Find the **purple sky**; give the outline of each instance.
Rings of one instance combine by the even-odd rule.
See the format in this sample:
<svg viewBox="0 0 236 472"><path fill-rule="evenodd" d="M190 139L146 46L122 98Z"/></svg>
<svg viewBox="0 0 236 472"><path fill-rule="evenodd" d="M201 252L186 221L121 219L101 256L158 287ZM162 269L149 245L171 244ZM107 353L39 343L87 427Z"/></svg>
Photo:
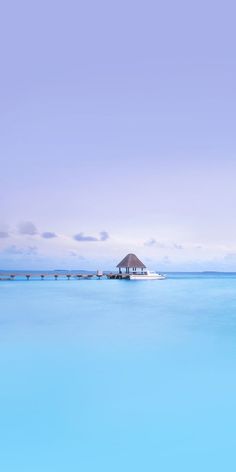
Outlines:
<svg viewBox="0 0 236 472"><path fill-rule="evenodd" d="M134 252L152 268L163 270L203 270L207 269L236 270L236 225L234 214L236 199L236 142L235 133L236 111L235 2L198 1L144 2L131 1L107 2L48 1L32 2L23 0L6 2L1 8L0 141L0 268L111 268L128 252Z"/></svg>

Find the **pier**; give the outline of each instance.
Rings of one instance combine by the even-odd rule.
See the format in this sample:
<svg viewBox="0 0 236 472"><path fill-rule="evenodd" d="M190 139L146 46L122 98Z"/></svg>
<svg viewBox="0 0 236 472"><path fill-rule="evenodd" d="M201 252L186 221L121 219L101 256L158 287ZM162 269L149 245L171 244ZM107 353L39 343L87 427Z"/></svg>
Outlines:
<svg viewBox="0 0 236 472"><path fill-rule="evenodd" d="M118 280L125 279L129 279L130 277L130 275L129 274L113 273L109 273L111 274L107 274L106 277L109 279L120 279Z"/></svg>
<svg viewBox="0 0 236 472"><path fill-rule="evenodd" d="M27 280L34 279L39 279L43 280L48 279L55 279L53 280L63 279L67 280L74 279L87 279L98 278L98 279L106 277L108 275L102 272L92 273L79 273L57 272L44 272L46 273L38 272L14 272L16 273L8 272L10 273L5 272L0 272L0 281L13 281L17 279L23 279Z"/></svg>
<svg viewBox="0 0 236 472"><path fill-rule="evenodd" d="M29 280L47 280L45 279L52 280L56 280L60 279L65 280L78 279L76 280L103 279L107 278L111 280L117 279L121 280L130 278L130 274L122 273L98 273L100 274L92 273L80 273L76 274L72 273L37 273L33 272L21 273L0 273L0 281Z"/></svg>
<svg viewBox="0 0 236 472"><path fill-rule="evenodd" d="M118 272L104 272L100 270L92 272L83 271L79 272L73 271L55 270L43 272L41 271L24 271L15 271L10 272L6 271L0 271L0 281L13 281L17 279L24 279L29 281L31 279L41 279L42 281L46 279L52 279L56 280L61 279L69 280L74 279L80 280L81 279L98 279L105 278L113 280L116 279L122 280L125 279L129 279L131 274L143 274L143 271L146 267L137 257L136 255L131 253L126 256L116 267L118 268ZM125 272L121 271L125 268Z"/></svg>

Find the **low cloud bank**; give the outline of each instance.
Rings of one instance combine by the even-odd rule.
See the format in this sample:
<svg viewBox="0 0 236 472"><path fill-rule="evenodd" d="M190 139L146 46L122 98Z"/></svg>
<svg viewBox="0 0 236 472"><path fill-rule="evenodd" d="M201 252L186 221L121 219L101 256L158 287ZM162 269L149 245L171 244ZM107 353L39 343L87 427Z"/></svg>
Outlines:
<svg viewBox="0 0 236 472"><path fill-rule="evenodd" d="M149 240L144 242L144 246L149 247L155 247L161 249L173 249L182 250L183 248L184 247L180 244L176 243L168 243L160 242L153 238L152 238Z"/></svg>
<svg viewBox="0 0 236 472"><path fill-rule="evenodd" d="M41 235L41 237L45 239L49 239L56 238L57 236L57 234L53 232L46 231L45 233L44 231Z"/></svg>
<svg viewBox="0 0 236 472"><path fill-rule="evenodd" d="M105 241L109 239L109 235L108 232L104 231L100 232L100 238L88 235L86 235L82 232L75 235L74 236L74 240L81 242L92 242Z"/></svg>
<svg viewBox="0 0 236 472"><path fill-rule="evenodd" d="M38 252L38 248L35 246L30 246L23 248L17 247L16 245L12 245L8 247L3 251L4 254L15 255L36 255Z"/></svg>
<svg viewBox="0 0 236 472"><path fill-rule="evenodd" d="M8 238L10 236L8 232L6 231L0 231L0 238L4 239L2 238Z"/></svg>
<svg viewBox="0 0 236 472"><path fill-rule="evenodd" d="M100 232L100 241L105 241L109 239L109 235L108 232L104 231Z"/></svg>
<svg viewBox="0 0 236 472"><path fill-rule="evenodd" d="M38 232L36 226L30 221L27 221L19 223L18 228L18 230L19 234L24 235L28 235L32 236L37 234Z"/></svg>

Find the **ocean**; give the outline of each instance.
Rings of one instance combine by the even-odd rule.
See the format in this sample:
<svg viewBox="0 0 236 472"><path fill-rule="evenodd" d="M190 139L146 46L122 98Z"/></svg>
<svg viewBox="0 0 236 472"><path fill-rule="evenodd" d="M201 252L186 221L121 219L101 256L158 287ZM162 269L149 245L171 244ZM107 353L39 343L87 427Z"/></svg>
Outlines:
<svg viewBox="0 0 236 472"><path fill-rule="evenodd" d="M236 467L235 451L236 393L236 274L168 274L168 278L162 281L78 280L30 280L0 281L0 470L4 472L145 472L185 472L234 471Z"/></svg>

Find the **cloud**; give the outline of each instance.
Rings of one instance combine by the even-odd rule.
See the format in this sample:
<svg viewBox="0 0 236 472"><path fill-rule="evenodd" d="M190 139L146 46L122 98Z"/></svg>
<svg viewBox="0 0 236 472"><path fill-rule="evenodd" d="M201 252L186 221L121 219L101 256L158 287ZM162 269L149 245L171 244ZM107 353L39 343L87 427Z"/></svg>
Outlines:
<svg viewBox="0 0 236 472"><path fill-rule="evenodd" d="M164 243L156 241L154 238L151 238L151 239L145 242L144 241L144 246L151 247L155 246L156 247L161 248L165 248L167 247Z"/></svg>
<svg viewBox="0 0 236 472"><path fill-rule="evenodd" d="M6 231L0 231L0 238L8 238L10 236L8 232Z"/></svg>
<svg viewBox="0 0 236 472"><path fill-rule="evenodd" d="M151 239L145 242L144 243L145 246L151 247L156 245L157 243L158 242L154 239Z"/></svg>
<svg viewBox="0 0 236 472"><path fill-rule="evenodd" d="M57 234L53 232L43 232L41 235L41 237L45 239L49 239L56 238L57 236Z"/></svg>
<svg viewBox="0 0 236 472"><path fill-rule="evenodd" d="M29 246L29 247L25 249L25 254L28 255L36 255L38 252L38 248L35 246Z"/></svg>
<svg viewBox="0 0 236 472"><path fill-rule="evenodd" d="M171 262L169 256L168 257L167 255L163 257L162 262L166 264L170 264Z"/></svg>
<svg viewBox="0 0 236 472"><path fill-rule="evenodd" d="M38 248L35 246L29 246L25 248L20 248L15 245L11 245L4 250L3 253L13 255L36 255L38 251Z"/></svg>
<svg viewBox="0 0 236 472"><path fill-rule="evenodd" d="M23 249L16 247L18 246L13 245L8 247L3 251L5 254L9 254L16 255L22 254L24 253Z"/></svg>
<svg viewBox="0 0 236 472"><path fill-rule="evenodd" d="M183 246L179 244L175 243L174 242L173 246L175 249L182 250L183 248Z"/></svg>
<svg viewBox="0 0 236 472"><path fill-rule="evenodd" d="M153 238L151 238L151 239L145 242L144 241L144 246L151 247L155 247L161 249L169 249L173 248L175 249L182 250L183 248L183 246L179 244L175 243L166 243L160 242Z"/></svg>
<svg viewBox="0 0 236 472"><path fill-rule="evenodd" d="M32 222L28 221L24 221L26 222L21 222L18 226L18 230L19 234L25 235L29 235L32 236L37 234L37 229L35 225Z"/></svg>
<svg viewBox="0 0 236 472"><path fill-rule="evenodd" d="M224 260L229 261L234 261L235 263L236 257L236 253L228 253L224 256Z"/></svg>
<svg viewBox="0 0 236 472"><path fill-rule="evenodd" d="M71 257L76 257L81 260L85 260L85 257L82 256L75 251L70 251L69 254Z"/></svg>
<svg viewBox="0 0 236 472"><path fill-rule="evenodd" d="M109 235L108 232L104 231L100 232L100 241L105 241L109 239Z"/></svg>
<svg viewBox="0 0 236 472"><path fill-rule="evenodd" d="M70 251L69 254L71 257L76 257L79 255L75 252L77 251Z"/></svg>
<svg viewBox="0 0 236 472"><path fill-rule="evenodd" d="M102 231L101 233L100 231L100 238L95 237L87 235L86 235L83 233L82 232L75 235L74 234L74 238L76 241L83 242L90 242L103 241L107 241L105 240L109 239L109 235L106 231Z"/></svg>
<svg viewBox="0 0 236 472"><path fill-rule="evenodd" d="M91 242L98 241L98 238L91 236L87 236L83 234L85 233L79 233L75 235L74 238L76 241L85 242Z"/></svg>

